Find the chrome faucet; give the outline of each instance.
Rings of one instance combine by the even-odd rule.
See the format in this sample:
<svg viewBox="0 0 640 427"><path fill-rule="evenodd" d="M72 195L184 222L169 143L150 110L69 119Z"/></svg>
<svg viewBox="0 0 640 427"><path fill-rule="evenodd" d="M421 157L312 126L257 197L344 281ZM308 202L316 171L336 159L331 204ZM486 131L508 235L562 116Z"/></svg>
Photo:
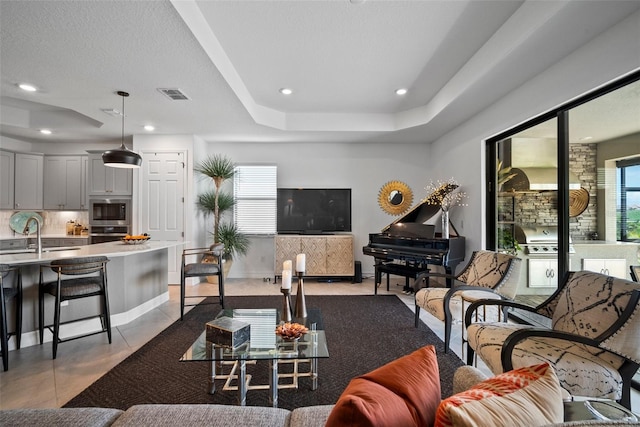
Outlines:
<svg viewBox="0 0 640 427"><path fill-rule="evenodd" d="M27 219L24 230L23 229L23 234L28 235L29 233L30 223L35 220L36 225L37 243L36 250L39 255L42 254L41 225L42 227L40 220L36 216L32 216Z"/></svg>

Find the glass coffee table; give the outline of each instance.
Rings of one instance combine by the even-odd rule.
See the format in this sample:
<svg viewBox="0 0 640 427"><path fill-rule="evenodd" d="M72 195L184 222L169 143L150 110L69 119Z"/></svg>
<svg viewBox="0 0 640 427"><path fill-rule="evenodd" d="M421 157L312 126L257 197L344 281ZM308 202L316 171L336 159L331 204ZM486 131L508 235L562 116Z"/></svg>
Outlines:
<svg viewBox="0 0 640 427"><path fill-rule="evenodd" d="M298 380L302 377L309 377L311 381L311 389L316 391L318 384L318 359L329 357L325 333L322 329L322 321L320 309L307 309L308 318L292 320L308 327L310 331L296 341L287 341L276 335L275 330L279 322L279 312L274 309L224 309L216 317L231 317L251 324L251 337L249 341L235 348L220 346L207 340L204 331L179 360L183 362L208 362L208 393L212 394L216 392L215 380L224 380L223 390L237 391L238 405L246 406L246 395L248 390L268 389L270 391L269 400L273 407L278 407L278 389L291 388L298 388ZM268 384L251 384L251 376L247 372L247 363L268 366L269 378ZM294 365L285 373L279 373L279 366L285 364ZM259 364L258 361L266 361L266 364Z"/></svg>

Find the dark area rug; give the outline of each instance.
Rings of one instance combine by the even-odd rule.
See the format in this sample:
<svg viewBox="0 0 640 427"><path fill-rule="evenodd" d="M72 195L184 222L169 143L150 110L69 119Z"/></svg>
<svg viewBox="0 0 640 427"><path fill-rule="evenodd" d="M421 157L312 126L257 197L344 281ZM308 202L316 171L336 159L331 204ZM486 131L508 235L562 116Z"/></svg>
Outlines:
<svg viewBox="0 0 640 427"><path fill-rule="evenodd" d="M414 328L413 312L395 296L307 296L307 307L321 309L330 355L329 359L319 359L319 388L314 391L310 390L310 378L302 378L298 389L279 389L279 407L289 409L304 406L335 403L351 379L426 345L433 344L437 350L443 398L451 395L453 372L464 363L453 353L445 354L443 342L421 322L420 328ZM177 321L66 404L65 407L110 407L125 410L135 404L207 403L236 404L236 392L222 390L222 381L217 382L218 391L213 395L207 394L207 362L179 362L183 353L203 331L204 324L212 319L219 309L217 305L198 305L186 314L184 321ZM226 297L226 308L257 308L280 307L282 296L254 297ZM247 406L269 406L267 390L250 390L247 395ZM261 361L256 365L247 367L247 372L253 375L252 381L267 383L267 361Z"/></svg>

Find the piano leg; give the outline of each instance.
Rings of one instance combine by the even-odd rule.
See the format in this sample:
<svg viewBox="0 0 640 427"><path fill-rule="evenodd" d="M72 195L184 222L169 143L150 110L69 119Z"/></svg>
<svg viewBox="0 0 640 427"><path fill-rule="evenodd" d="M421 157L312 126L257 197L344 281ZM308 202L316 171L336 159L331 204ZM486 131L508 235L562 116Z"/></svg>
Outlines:
<svg viewBox="0 0 640 427"><path fill-rule="evenodd" d="M445 272L447 276L446 280L445 278L447 288L451 288L452 287L453 279L451 278L452 274L452 268L448 266L445 266Z"/></svg>

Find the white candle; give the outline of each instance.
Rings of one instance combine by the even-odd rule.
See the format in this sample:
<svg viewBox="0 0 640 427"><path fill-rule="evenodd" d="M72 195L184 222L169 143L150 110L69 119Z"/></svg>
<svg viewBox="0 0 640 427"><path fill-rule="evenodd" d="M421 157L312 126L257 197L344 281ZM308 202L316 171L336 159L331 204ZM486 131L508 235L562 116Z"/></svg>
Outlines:
<svg viewBox="0 0 640 427"><path fill-rule="evenodd" d="M283 270L282 273L282 284L281 288L284 289L291 289L292 274L291 270Z"/></svg>
<svg viewBox="0 0 640 427"><path fill-rule="evenodd" d="M290 260L285 260L283 264L283 270L293 271L292 270L292 261Z"/></svg>
<svg viewBox="0 0 640 427"><path fill-rule="evenodd" d="M299 272L305 272L305 265L306 257L304 253L302 253L297 255L296 260L296 271Z"/></svg>

